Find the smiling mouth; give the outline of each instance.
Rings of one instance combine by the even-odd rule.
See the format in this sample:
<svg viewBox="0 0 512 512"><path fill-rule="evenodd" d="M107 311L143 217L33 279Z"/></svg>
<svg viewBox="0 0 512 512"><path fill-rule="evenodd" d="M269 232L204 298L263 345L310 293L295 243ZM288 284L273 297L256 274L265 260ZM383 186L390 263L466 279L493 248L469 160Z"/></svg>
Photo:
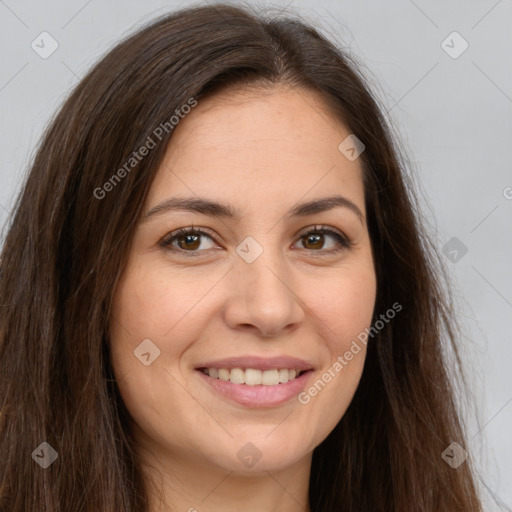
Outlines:
<svg viewBox="0 0 512 512"><path fill-rule="evenodd" d="M234 368L230 369L222 368L197 368L202 372L212 378L231 383L250 386L255 386L259 385L266 386L275 386L280 384L284 384L295 379L310 370L303 371L292 368L292 369L285 368L277 369L263 370L252 368Z"/></svg>

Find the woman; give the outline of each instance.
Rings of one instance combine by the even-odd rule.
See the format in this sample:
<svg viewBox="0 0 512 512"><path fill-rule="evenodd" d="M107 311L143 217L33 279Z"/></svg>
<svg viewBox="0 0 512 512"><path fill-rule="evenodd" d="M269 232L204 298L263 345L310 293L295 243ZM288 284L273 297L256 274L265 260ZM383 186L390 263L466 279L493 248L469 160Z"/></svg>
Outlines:
<svg viewBox="0 0 512 512"><path fill-rule="evenodd" d="M356 66L313 28L293 19L266 20L238 7L219 5L183 10L157 20L112 49L77 86L47 130L15 209L3 249L0 278L2 371L1 390L1 509L15 512L28 510L141 511L193 510L368 511L481 511L442 345L443 339L457 355L455 329L436 268L387 125Z"/></svg>

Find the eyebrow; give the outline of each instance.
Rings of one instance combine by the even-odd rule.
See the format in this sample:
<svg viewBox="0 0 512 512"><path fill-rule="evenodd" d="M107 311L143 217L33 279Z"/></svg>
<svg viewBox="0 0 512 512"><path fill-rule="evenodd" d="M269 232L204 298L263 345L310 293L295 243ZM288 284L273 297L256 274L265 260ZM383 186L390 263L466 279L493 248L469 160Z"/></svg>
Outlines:
<svg viewBox="0 0 512 512"><path fill-rule="evenodd" d="M144 221L153 216L167 212L178 210L192 212L219 218L231 218L237 220L241 219L241 213L235 209L230 205L216 202L201 198L195 197L179 198L175 197L164 200L146 212L144 216ZM364 222L364 216L359 207L349 199L343 196L337 195L335 196L325 197L294 205L286 214L284 218L299 217L303 217L327 211L340 207L348 209L357 215L361 222Z"/></svg>

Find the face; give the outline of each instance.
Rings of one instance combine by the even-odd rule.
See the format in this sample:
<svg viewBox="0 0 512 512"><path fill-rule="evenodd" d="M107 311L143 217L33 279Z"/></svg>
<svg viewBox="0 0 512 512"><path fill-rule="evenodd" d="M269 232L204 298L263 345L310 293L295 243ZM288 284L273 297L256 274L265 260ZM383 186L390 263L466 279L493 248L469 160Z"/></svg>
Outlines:
<svg viewBox="0 0 512 512"><path fill-rule="evenodd" d="M244 474L281 469L306 460L342 418L356 390L363 368L366 347L360 342L354 351L354 341L371 323L376 294L376 280L366 217L360 159L348 160L337 147L351 133L331 118L321 98L311 91L277 88L260 92L233 90L202 100L176 127L165 158L151 187L142 218L135 233L128 262L115 291L111 321L112 364L120 392L133 421L134 432L147 448L172 461ZM337 201L322 201L337 196Z"/></svg>

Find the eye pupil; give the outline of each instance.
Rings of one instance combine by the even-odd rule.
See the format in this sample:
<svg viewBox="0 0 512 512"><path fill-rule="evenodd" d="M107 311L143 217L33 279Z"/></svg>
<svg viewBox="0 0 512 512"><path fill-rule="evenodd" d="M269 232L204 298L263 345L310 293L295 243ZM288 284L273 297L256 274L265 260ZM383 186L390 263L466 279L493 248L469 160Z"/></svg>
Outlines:
<svg viewBox="0 0 512 512"><path fill-rule="evenodd" d="M323 244L323 234L311 234L307 236L306 243L307 246L310 247L310 241L313 246L313 248L318 248L318 245L322 246Z"/></svg>
<svg viewBox="0 0 512 512"><path fill-rule="evenodd" d="M197 243L200 237L198 235L188 234L183 236L178 239L178 245L183 249L197 249L201 243ZM180 243L184 240L186 240L185 244ZM195 243L195 245L190 245L189 242Z"/></svg>

